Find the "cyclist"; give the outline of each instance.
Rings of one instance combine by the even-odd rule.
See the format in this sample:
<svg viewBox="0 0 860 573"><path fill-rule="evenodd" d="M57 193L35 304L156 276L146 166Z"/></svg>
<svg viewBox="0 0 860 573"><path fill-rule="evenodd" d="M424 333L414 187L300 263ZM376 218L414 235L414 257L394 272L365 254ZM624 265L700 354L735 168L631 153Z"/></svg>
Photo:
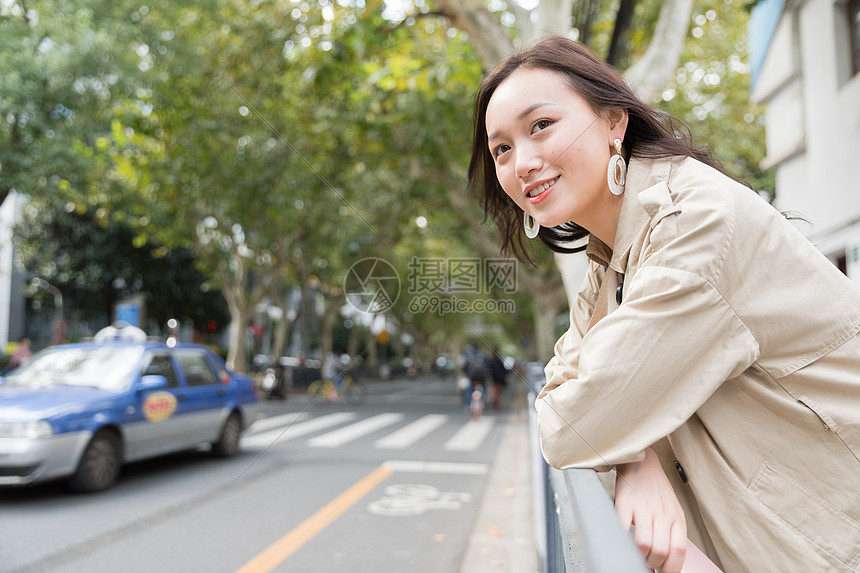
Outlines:
<svg viewBox="0 0 860 573"><path fill-rule="evenodd" d="M323 379L333 381L336 389L339 390L343 382L343 374L345 370L345 366L341 360L339 353L334 350L332 350L326 357L321 368L321 374Z"/></svg>

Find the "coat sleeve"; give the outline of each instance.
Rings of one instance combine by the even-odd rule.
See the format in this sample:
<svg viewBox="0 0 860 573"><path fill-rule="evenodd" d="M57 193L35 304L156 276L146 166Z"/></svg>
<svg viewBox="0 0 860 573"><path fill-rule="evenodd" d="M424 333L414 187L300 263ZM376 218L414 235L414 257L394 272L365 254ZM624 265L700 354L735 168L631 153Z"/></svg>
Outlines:
<svg viewBox="0 0 860 573"><path fill-rule="evenodd" d="M620 463L639 461L644 458L644 449L681 426L711 395L723 382L740 374L758 358L759 348L753 336L713 285L690 271L647 264L640 268L623 304L601 320L582 336L572 361L576 364L566 369L558 364L571 359L570 355L558 353L547 369L551 378L536 403L542 451L550 465L560 468L577 467L601 469Z"/></svg>

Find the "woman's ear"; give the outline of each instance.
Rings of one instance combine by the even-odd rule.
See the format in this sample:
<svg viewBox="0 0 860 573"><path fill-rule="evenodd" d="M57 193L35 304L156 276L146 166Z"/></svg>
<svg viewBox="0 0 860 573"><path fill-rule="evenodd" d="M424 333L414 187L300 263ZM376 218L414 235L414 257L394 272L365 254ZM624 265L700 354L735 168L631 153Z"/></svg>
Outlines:
<svg viewBox="0 0 860 573"><path fill-rule="evenodd" d="M609 123L610 136L610 140L619 139L623 141L628 122L628 113L626 109L622 108L611 108L606 112L606 117Z"/></svg>

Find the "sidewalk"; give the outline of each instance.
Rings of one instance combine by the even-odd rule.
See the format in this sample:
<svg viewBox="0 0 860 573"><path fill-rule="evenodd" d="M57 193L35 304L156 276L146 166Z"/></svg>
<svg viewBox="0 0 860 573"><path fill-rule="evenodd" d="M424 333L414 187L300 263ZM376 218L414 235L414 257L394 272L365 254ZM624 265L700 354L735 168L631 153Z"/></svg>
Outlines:
<svg viewBox="0 0 860 573"><path fill-rule="evenodd" d="M534 523L531 466L533 460L529 441L528 420L525 395L518 391L510 412L504 416L499 445L489 473L488 480L460 570L461 573L537 573L539 569L537 548L534 539Z"/></svg>

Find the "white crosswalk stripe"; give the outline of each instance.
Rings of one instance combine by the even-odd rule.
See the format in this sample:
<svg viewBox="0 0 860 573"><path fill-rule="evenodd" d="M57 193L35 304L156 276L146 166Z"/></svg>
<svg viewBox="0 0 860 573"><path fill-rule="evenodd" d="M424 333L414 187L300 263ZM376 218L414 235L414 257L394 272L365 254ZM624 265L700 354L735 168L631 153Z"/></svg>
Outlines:
<svg viewBox="0 0 860 573"><path fill-rule="evenodd" d="M467 423L449 440L444 444L444 449L450 451L474 451L478 449L493 428L494 422L493 417L484 417L480 420L471 420Z"/></svg>
<svg viewBox="0 0 860 573"><path fill-rule="evenodd" d="M282 428L288 426L300 418L306 415L302 413L290 413L282 415L269 417L255 421L246 431L250 434L258 434L274 428Z"/></svg>
<svg viewBox="0 0 860 573"><path fill-rule="evenodd" d="M375 442L375 447L382 449L405 449L447 422L450 416L441 414L430 414L423 417Z"/></svg>
<svg viewBox="0 0 860 573"><path fill-rule="evenodd" d="M359 420L358 412L339 412L308 419L309 413L291 413L263 419L254 423L242 439L241 446L250 449L264 449L289 440L321 432L326 432L308 439L307 445L311 447L336 448L403 421L406 416L400 413L383 413ZM373 446L378 449L402 450L410 447L451 422L451 416L447 414L427 414L376 439ZM444 442L443 450L450 451L469 452L477 450L484 442L495 426L492 416L486 416L479 421L467 420L451 438Z"/></svg>
<svg viewBox="0 0 860 573"><path fill-rule="evenodd" d="M264 448L287 440L305 435L353 420L358 414L351 412L343 412L323 416L295 424L285 429L277 428L243 438L241 443L243 447L256 448ZM258 424L265 421L261 420Z"/></svg>
<svg viewBox="0 0 860 573"><path fill-rule="evenodd" d="M397 422L404 418L403 414L395 413L385 413L368 418L331 432L314 438L308 441L308 445L315 447L326 447L331 448L340 446Z"/></svg>

